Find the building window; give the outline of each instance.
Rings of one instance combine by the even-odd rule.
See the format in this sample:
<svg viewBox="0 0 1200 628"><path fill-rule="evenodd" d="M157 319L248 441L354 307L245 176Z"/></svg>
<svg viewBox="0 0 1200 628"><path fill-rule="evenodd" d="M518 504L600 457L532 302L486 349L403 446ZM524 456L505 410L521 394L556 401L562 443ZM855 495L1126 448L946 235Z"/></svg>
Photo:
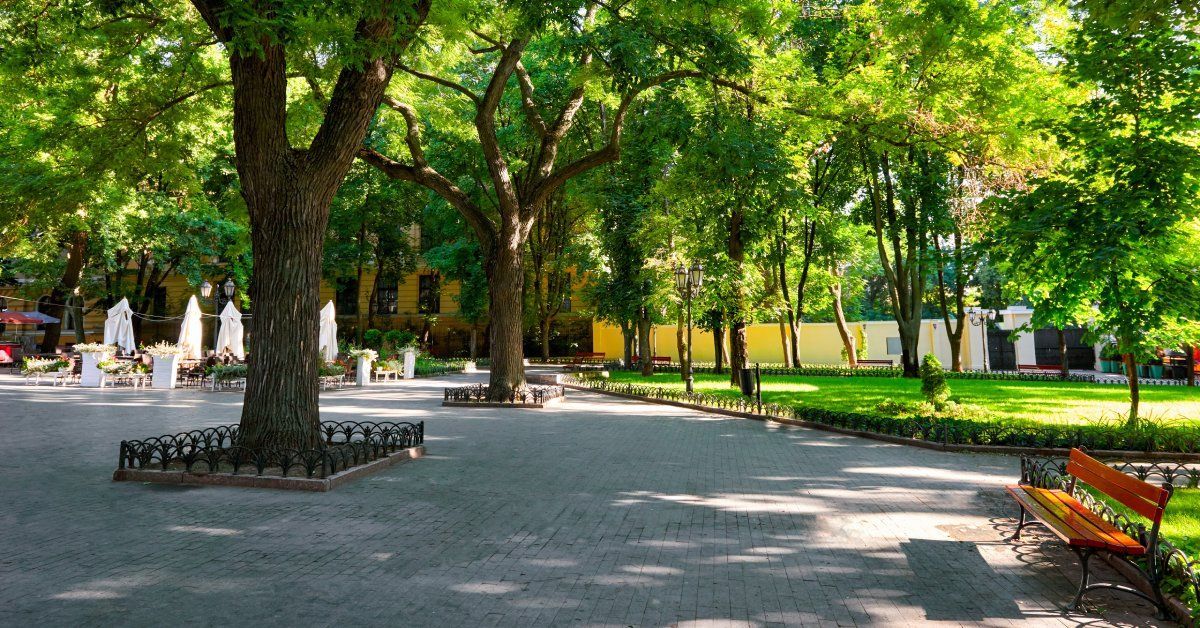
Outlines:
<svg viewBox="0 0 1200 628"><path fill-rule="evenodd" d="M903 351L900 337L890 337L886 339L887 347L887 355L902 355Z"/></svg>
<svg viewBox="0 0 1200 628"><path fill-rule="evenodd" d="M357 278L338 278L335 283L335 307L338 314L347 315L357 315L359 302L359 284Z"/></svg>
<svg viewBox="0 0 1200 628"><path fill-rule="evenodd" d="M424 314L435 314L440 313L440 285L439 276L435 274L429 274L419 276L418 309L419 313Z"/></svg>
<svg viewBox="0 0 1200 628"><path fill-rule="evenodd" d="M398 280L393 276L385 275L377 279L376 310L377 314L390 315L398 314Z"/></svg>

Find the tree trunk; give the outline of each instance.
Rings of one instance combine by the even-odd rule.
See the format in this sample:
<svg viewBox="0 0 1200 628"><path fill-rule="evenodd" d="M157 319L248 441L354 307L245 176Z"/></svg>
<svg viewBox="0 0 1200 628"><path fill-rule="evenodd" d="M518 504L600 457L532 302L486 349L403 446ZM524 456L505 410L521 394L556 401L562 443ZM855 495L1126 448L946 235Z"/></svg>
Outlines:
<svg viewBox="0 0 1200 628"><path fill-rule="evenodd" d="M786 318L782 313L777 317L778 323L784 367L790 367L792 363L789 344L789 337Z"/></svg>
<svg viewBox="0 0 1200 628"><path fill-rule="evenodd" d="M510 400L515 392L523 391L526 386L522 337L523 304L522 299L525 277L522 244L515 226L507 225L504 232L485 262L489 281L490 298L489 313L492 330L490 350L491 364L489 384L489 399L496 401Z"/></svg>
<svg viewBox="0 0 1200 628"><path fill-rule="evenodd" d="M649 377L654 375L654 366L652 356L652 350L650 341L651 321L648 307L641 307L639 314L638 327L640 364L642 376Z"/></svg>
<svg viewBox="0 0 1200 628"><path fill-rule="evenodd" d="M364 318L360 298L362 286L362 281L364 273L364 245L366 238L366 224L365 217L360 227L358 244L359 248L356 271L355 299L356 315L356 344L361 347L364 329ZM371 308L368 303L368 310Z"/></svg>
<svg viewBox="0 0 1200 628"><path fill-rule="evenodd" d="M1126 370L1130 394L1130 411L1128 416L1126 426L1132 428L1137 427L1139 420L1139 411L1140 393L1136 361L1134 355L1130 353L1123 354L1123 359Z"/></svg>
<svg viewBox="0 0 1200 628"><path fill-rule="evenodd" d="M475 361L477 358L477 325L473 323L470 331L469 352L470 360Z"/></svg>
<svg viewBox="0 0 1200 628"><path fill-rule="evenodd" d="M833 308L836 326L844 346L846 352L848 365L851 368L857 368L857 349L850 333L844 314L841 297L841 283L835 283L829 286L829 290L832 297Z"/></svg>
<svg viewBox="0 0 1200 628"><path fill-rule="evenodd" d="M724 351L724 330L723 317L718 310L717 314L714 318L713 333L714 349L715 365L714 374L723 374L725 352Z"/></svg>
<svg viewBox="0 0 1200 628"><path fill-rule="evenodd" d="M254 308L255 348L249 355L246 391L240 425L241 445L248 447L314 448L320 445L318 397L318 367L319 292L321 276L321 254L331 198L336 189L314 190L282 176L275 184L276 194L266 197L250 195L254 265L249 291Z"/></svg>
<svg viewBox="0 0 1200 628"><path fill-rule="evenodd" d="M551 317L545 317L540 322L540 346L542 362L548 363L550 356L550 340L552 321Z"/></svg>
<svg viewBox="0 0 1200 628"><path fill-rule="evenodd" d="M41 353L54 353L60 340L65 303L74 293L79 284L84 263L88 234L84 230L72 233L67 243L67 259L62 278L54 287L49 296L49 301L43 313L60 319L59 323L47 323L44 328L44 333L40 349Z"/></svg>
<svg viewBox="0 0 1200 628"><path fill-rule="evenodd" d="M1060 375L1064 378L1069 376L1068 350L1065 332L1061 327L1057 329L1058 344L1060 360Z"/></svg>
<svg viewBox="0 0 1200 628"><path fill-rule="evenodd" d="M626 321L621 321L620 326L622 337L622 344L623 360L626 368L633 369L633 359L634 351L633 346L635 339L635 330L634 323Z"/></svg>
<svg viewBox="0 0 1200 628"><path fill-rule="evenodd" d="M918 317L905 322L898 322L898 330L902 347L902 368L904 377L916 378L920 376L919 368L920 364L919 347L919 329L921 321Z"/></svg>

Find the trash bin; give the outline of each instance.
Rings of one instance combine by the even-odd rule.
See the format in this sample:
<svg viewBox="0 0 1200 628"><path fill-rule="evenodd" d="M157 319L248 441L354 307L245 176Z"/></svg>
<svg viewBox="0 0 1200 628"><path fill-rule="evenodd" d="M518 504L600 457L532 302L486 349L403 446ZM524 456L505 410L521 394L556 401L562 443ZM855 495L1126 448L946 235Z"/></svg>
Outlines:
<svg viewBox="0 0 1200 628"><path fill-rule="evenodd" d="M741 393L748 397L753 397L756 391L755 384L755 370L752 368L742 368L740 374L740 385Z"/></svg>

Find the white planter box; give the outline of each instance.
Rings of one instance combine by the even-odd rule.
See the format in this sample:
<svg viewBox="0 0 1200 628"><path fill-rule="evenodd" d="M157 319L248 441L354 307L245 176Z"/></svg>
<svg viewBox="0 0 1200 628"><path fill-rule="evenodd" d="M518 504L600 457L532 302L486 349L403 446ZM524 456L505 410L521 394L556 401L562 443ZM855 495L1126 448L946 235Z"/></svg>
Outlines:
<svg viewBox="0 0 1200 628"><path fill-rule="evenodd" d="M179 364L182 356L178 354L165 356L153 356L152 386L156 389L171 389L176 388Z"/></svg>
<svg viewBox="0 0 1200 628"><path fill-rule="evenodd" d="M108 354L90 352L81 354L82 362L82 369L80 381L80 387L101 387L102 373L96 364L108 358Z"/></svg>
<svg viewBox="0 0 1200 628"><path fill-rule="evenodd" d="M370 378L372 365L372 361L364 357L359 357L357 360L356 379L356 385L360 387L365 386L370 383Z"/></svg>
<svg viewBox="0 0 1200 628"><path fill-rule="evenodd" d="M416 353L413 351L404 351L403 372L403 379L411 379L415 378L415 365Z"/></svg>
<svg viewBox="0 0 1200 628"><path fill-rule="evenodd" d="M463 373L478 373L476 362L474 361L467 361L464 365Z"/></svg>

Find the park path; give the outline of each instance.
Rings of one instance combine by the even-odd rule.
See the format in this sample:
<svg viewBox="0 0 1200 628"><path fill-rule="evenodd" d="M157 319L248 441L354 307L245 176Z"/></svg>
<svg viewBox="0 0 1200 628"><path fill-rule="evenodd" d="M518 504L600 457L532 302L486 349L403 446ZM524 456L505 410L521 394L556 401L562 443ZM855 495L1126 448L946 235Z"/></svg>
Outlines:
<svg viewBox="0 0 1200 628"><path fill-rule="evenodd" d="M210 625L612 626L809 625L1098 625L1144 623L1151 614L1146 605L1101 594L1095 600L1103 615L1064 616L1057 609L1070 598L1075 562L1053 543L1007 544L1015 513L1000 488L1017 477L1017 460L1007 457L943 453L573 391L565 404L542 411L440 408L440 388L482 378L464 375L328 393L321 400L324 419L425 420L429 456L324 494L209 487L182 488L109 482L119 440L237 421L241 395L192 391L105 391L22 386L14 376L0 378L0 626L159 625L182 622Z"/></svg>

